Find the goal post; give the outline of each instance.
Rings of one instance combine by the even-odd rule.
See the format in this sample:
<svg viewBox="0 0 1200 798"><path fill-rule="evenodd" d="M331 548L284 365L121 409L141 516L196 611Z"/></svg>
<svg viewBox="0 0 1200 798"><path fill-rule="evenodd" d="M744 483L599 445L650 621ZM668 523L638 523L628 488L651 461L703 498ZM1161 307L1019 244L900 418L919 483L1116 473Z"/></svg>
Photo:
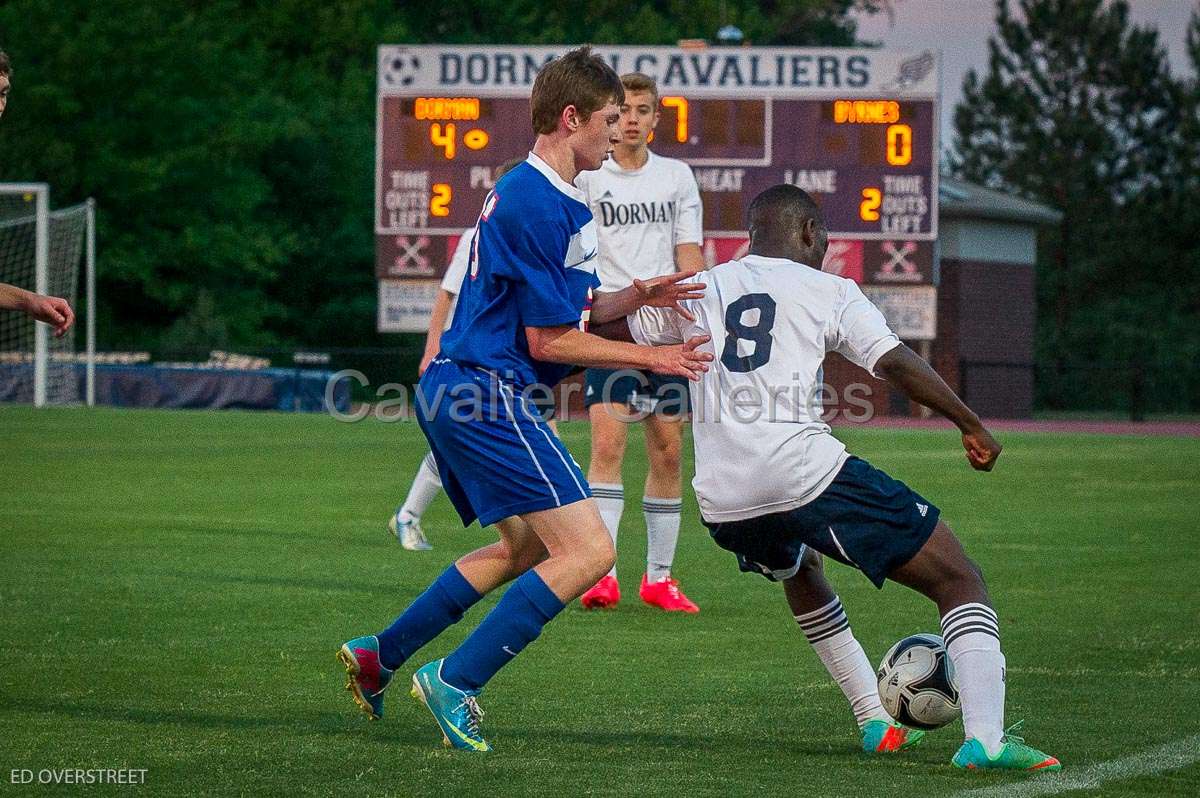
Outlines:
<svg viewBox="0 0 1200 798"><path fill-rule="evenodd" d="M54 338L50 327L15 312L0 312L0 402L31 403L35 406L94 403L95 260L94 253L94 203L90 200L79 205L51 211L49 185L40 183L0 183L0 281L39 293L65 298L77 313L76 327L60 338ZM81 266L85 272L87 301L86 310L78 304L79 281ZM75 343L79 336L86 340L85 352L77 355Z"/></svg>

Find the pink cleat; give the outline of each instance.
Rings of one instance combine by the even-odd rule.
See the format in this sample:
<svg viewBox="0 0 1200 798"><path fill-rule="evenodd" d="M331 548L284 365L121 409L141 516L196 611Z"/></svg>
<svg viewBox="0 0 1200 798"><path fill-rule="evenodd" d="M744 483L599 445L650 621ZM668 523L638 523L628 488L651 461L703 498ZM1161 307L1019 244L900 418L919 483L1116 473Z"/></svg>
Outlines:
<svg viewBox="0 0 1200 798"><path fill-rule="evenodd" d="M645 604L669 611L676 611L690 613L698 613L701 609L685 595L681 591L677 580L668 576L653 582L648 582L648 576L644 574L639 591L640 597Z"/></svg>
<svg viewBox="0 0 1200 798"><path fill-rule="evenodd" d="M582 595L581 601L585 609L596 609L615 608L620 599L620 592L618 580L610 574L602 578Z"/></svg>

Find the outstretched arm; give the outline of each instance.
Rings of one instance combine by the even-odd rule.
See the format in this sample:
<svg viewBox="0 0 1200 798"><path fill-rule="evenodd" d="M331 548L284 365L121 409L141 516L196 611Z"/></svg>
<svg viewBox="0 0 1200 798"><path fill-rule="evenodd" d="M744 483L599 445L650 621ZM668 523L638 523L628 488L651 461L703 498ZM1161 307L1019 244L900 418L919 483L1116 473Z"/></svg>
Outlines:
<svg viewBox="0 0 1200 798"><path fill-rule="evenodd" d="M962 442L971 466L977 470L990 471L994 466L1002 447L984 427L975 413L969 409L929 365L906 345L900 344L879 358L875 366L876 374L901 391L909 398L937 412L954 423L962 433Z"/></svg>
<svg viewBox="0 0 1200 798"><path fill-rule="evenodd" d="M37 294L8 284L0 283L0 309L19 310L34 319L52 325L56 337L60 337L70 328L74 321L74 314L67 301L60 298Z"/></svg>
<svg viewBox="0 0 1200 798"><path fill-rule="evenodd" d="M696 351L696 348L709 340L709 336L697 336L682 344L652 347L605 339L569 326L540 328L527 326L526 333L530 353L535 359L550 362L605 368L643 368L660 374L686 377L696 381L708 368L708 362L714 358L711 353Z"/></svg>
<svg viewBox="0 0 1200 798"><path fill-rule="evenodd" d="M679 272L644 281L635 279L632 285L618 291L608 292L595 292L588 324L599 325L628 316L644 306L673 308L687 319L694 320L691 315L679 304L683 301L702 298L706 283L687 283L682 281L693 276L695 272Z"/></svg>

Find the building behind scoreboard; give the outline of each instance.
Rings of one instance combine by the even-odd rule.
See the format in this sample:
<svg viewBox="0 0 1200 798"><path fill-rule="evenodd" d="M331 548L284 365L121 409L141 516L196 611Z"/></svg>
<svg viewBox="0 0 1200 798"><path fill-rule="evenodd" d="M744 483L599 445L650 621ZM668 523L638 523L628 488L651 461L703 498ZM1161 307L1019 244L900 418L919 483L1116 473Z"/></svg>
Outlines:
<svg viewBox="0 0 1200 798"><path fill-rule="evenodd" d="M983 418L1027 418L1032 415L1034 402L1036 309L1036 265L1038 230L1060 222L1062 214L1046 206L944 176L939 183L939 271L935 338L930 342L910 342L914 349L926 356L949 385ZM836 396L843 399L850 384L868 385L873 416L923 416L927 412L836 354L826 361L825 378Z"/></svg>

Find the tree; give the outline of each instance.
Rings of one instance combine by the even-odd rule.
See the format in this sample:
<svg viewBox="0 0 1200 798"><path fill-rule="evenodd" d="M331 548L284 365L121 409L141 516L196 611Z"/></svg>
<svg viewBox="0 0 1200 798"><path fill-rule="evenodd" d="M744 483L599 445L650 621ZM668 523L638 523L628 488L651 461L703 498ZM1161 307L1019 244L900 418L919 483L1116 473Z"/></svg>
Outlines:
<svg viewBox="0 0 1200 798"><path fill-rule="evenodd" d="M658 0L635 6L613 0L547 3L540 0L445 0L436 4L387 0L276 0L270 3L224 0L158 3L141 0L10 0L0 5L0 33L15 65L13 98L0 127L0 181L49 181L56 206L96 196L98 203L100 346L150 348L181 318L167 342L194 339L197 331L222 330L230 347L395 343L376 334L372 223L376 47L381 43L535 43L570 42L669 44L686 37L711 38L720 24L735 23L757 44L847 44L853 42L852 6L875 7L874 0Z"/></svg>
<svg viewBox="0 0 1200 798"><path fill-rule="evenodd" d="M1163 347L1154 321L1167 311L1163 301L1177 269L1165 255L1163 219L1154 217L1180 185L1181 127L1185 97L1182 85L1172 77L1156 31L1131 26L1124 0L1021 0L1015 16L1006 0L997 0L997 34L989 42L989 68L982 80L972 69L964 80L964 100L955 110L955 150L950 157L952 169L962 177L1044 202L1063 211L1062 224L1044 238L1038 273L1038 365L1054 367L1041 373L1043 396L1054 405L1069 403L1068 370L1100 360L1125 365Z"/></svg>

